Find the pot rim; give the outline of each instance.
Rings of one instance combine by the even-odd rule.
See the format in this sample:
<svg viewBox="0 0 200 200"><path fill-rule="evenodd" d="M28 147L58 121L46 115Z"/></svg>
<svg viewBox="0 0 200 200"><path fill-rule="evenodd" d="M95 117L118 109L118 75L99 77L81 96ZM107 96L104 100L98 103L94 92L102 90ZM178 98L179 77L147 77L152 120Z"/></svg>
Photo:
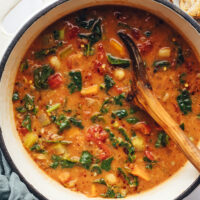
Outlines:
<svg viewBox="0 0 200 200"><path fill-rule="evenodd" d="M60 0L55 2L43 9L37 13L23 25L20 29L16 34L14 38L9 45L6 50L4 54L0 63L0 82L6 64L9 57L13 49L17 43L18 41L30 26L41 17L47 13L54 8L68 1L73 1L71 0ZM26 185L29 191L36 197L41 200L48 200L47 198L42 195L39 191L35 189L33 185L27 181L26 180L25 178L19 171L12 160L9 153L8 153L4 140L1 129L1 126L0 128L0 147L4 155L6 160L11 168L13 172L17 173L19 176L21 181L23 181ZM200 33L200 26L196 20L195 20L175 5L167 1L159 0L151 0L153 1L161 4L169 8L178 14L186 20ZM186 197L195 190L200 183L200 175L191 185L176 198L173 200L181 200Z"/></svg>

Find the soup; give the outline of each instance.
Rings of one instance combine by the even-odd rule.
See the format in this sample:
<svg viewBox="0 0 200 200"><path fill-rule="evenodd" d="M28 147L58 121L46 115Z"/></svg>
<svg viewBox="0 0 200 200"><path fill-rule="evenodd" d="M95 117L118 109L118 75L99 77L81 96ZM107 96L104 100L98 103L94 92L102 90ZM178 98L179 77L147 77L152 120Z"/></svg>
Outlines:
<svg viewBox="0 0 200 200"><path fill-rule="evenodd" d="M147 190L159 184L167 179L183 166L186 160L182 153L159 125L138 105L134 103L134 93L131 88L133 84L132 77L132 65L127 51L117 34L118 30L122 30L130 35L136 43L145 62L147 73L154 92L161 103L194 143L198 142L199 137L200 121L200 71L199 64L192 50L180 35L160 19L147 12L131 8L107 6L85 9L62 18L42 32L32 44L22 60L16 78L13 94L13 104L17 131L26 150L42 170L65 187L92 197L120 198Z"/></svg>

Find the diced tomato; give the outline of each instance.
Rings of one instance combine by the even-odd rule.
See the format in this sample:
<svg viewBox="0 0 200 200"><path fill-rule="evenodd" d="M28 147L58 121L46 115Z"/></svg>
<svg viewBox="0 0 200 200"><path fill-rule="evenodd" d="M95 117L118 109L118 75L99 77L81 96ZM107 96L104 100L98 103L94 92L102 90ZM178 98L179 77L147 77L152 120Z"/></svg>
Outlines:
<svg viewBox="0 0 200 200"><path fill-rule="evenodd" d="M98 43L97 50L97 59L94 61L93 62L95 71L96 71L101 74L101 75L105 73L106 69L105 67L106 65L105 66L106 60L106 55L104 50L103 45L101 42L99 45Z"/></svg>
<svg viewBox="0 0 200 200"><path fill-rule="evenodd" d="M145 54L150 52L152 50L153 46L152 42L150 41L152 40L146 40L146 41L142 43L137 45L141 54Z"/></svg>
<svg viewBox="0 0 200 200"><path fill-rule="evenodd" d="M110 152L109 148L105 143L104 145L105 140L109 137L108 136L107 132L103 130L103 128L99 125L93 125L95 126L91 126L88 130L86 135L86 139L89 141L91 141L95 143L102 151L99 156L100 159L103 160L109 157L110 156Z"/></svg>
<svg viewBox="0 0 200 200"><path fill-rule="evenodd" d="M103 47L103 45L101 42L99 45L98 43L97 50L97 57L98 61L102 62L105 61L106 55L105 56L105 51Z"/></svg>
<svg viewBox="0 0 200 200"><path fill-rule="evenodd" d="M111 153L108 146L105 144L101 142L98 142L97 144L98 146L102 151L99 156L100 159L103 160L108 158L109 156L110 158Z"/></svg>
<svg viewBox="0 0 200 200"><path fill-rule="evenodd" d="M134 39L139 40L140 38L140 30L137 28L132 28L131 31L131 35L132 35Z"/></svg>
<svg viewBox="0 0 200 200"><path fill-rule="evenodd" d="M24 135L28 133L28 130L26 128L22 127L21 127L17 129L19 130L18 131L22 134Z"/></svg>
<svg viewBox="0 0 200 200"><path fill-rule="evenodd" d="M101 67L103 66L102 62L98 61L100 60L96 60L94 61L93 61L95 72L96 70L99 74L103 75L105 72L105 68Z"/></svg>
<svg viewBox="0 0 200 200"><path fill-rule="evenodd" d="M153 154L149 151L147 150L144 152L146 156L149 160L154 161L155 160Z"/></svg>
<svg viewBox="0 0 200 200"><path fill-rule="evenodd" d="M97 47L97 50L100 52L104 52L103 44L101 43L99 43Z"/></svg>
<svg viewBox="0 0 200 200"><path fill-rule="evenodd" d="M56 73L52 75L48 78L48 83L51 89L55 89L59 87L62 83L63 82L62 75L60 73Z"/></svg>
<svg viewBox="0 0 200 200"><path fill-rule="evenodd" d="M118 94L124 93L123 92L123 88L119 87L115 85L114 88Z"/></svg>
<svg viewBox="0 0 200 200"><path fill-rule="evenodd" d="M68 33L69 39L72 39L76 37L80 31L80 28L77 26L76 26L69 22L67 22L68 28Z"/></svg>
<svg viewBox="0 0 200 200"><path fill-rule="evenodd" d="M93 125L95 126L91 126L88 130L87 132L89 133L86 135L87 140L95 142L97 145L100 140L100 142L104 142L108 137L108 136L107 132L103 130L103 128L99 125Z"/></svg>
<svg viewBox="0 0 200 200"><path fill-rule="evenodd" d="M148 125L144 122L140 122L136 123L134 126L133 124L133 129L142 133L146 135L149 135L151 133L151 129L149 125Z"/></svg>

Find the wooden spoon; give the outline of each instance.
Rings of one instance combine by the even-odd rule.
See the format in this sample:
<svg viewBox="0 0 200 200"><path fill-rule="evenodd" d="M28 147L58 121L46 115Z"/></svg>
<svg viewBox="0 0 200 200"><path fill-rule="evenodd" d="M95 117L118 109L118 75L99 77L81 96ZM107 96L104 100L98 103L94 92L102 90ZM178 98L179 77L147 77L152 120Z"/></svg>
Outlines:
<svg viewBox="0 0 200 200"><path fill-rule="evenodd" d="M172 118L168 113L163 107L153 92L146 73L145 66L137 47L133 41L128 35L121 31L117 33L127 48L131 58L135 75L135 86L136 96L137 100L154 120L161 126L174 142L177 144L188 159L196 168L200 173L200 150L192 143L179 126Z"/></svg>

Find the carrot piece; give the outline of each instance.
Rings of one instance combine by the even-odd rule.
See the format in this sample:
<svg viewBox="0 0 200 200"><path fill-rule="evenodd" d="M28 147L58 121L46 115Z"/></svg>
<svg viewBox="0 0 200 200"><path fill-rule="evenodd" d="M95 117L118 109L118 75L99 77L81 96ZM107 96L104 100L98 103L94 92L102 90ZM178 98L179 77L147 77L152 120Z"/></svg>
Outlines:
<svg viewBox="0 0 200 200"><path fill-rule="evenodd" d="M115 39L111 38L110 40L110 44L113 48L119 52L121 56L124 56L125 54L125 50L121 43L119 42Z"/></svg>
<svg viewBox="0 0 200 200"><path fill-rule="evenodd" d="M137 165L136 164L132 170L131 169L131 174L132 174L141 178L147 181L150 181L150 176L149 175L143 167Z"/></svg>

